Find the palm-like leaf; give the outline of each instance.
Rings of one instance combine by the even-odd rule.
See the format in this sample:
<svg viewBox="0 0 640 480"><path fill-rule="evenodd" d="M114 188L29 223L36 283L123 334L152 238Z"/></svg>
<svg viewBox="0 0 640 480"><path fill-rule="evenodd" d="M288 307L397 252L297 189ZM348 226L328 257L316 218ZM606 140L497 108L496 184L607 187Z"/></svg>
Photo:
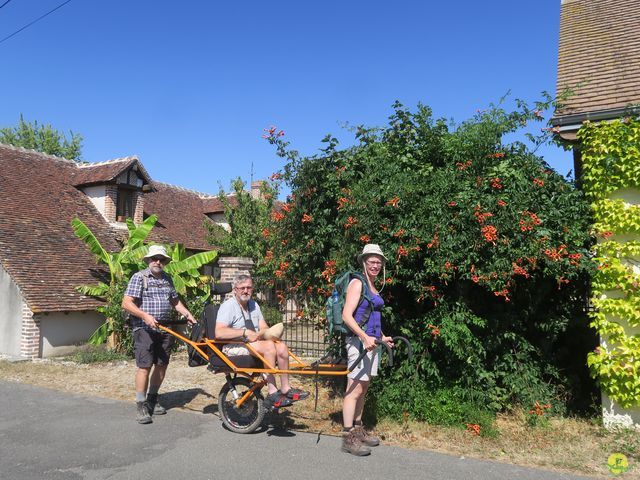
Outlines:
<svg viewBox="0 0 640 480"><path fill-rule="evenodd" d="M164 270L171 275L177 275L192 270L191 274L196 273L197 275L197 270L204 265L212 262L217 257L218 251L213 251L200 252L181 260L169 263Z"/></svg>
<svg viewBox="0 0 640 480"><path fill-rule="evenodd" d="M142 246L157 221L157 215L151 215L146 219L138 226L132 230L129 230L129 238L127 242L127 246L128 250L132 250Z"/></svg>
<svg viewBox="0 0 640 480"><path fill-rule="evenodd" d="M84 295L96 297L101 297L99 298L105 297L109 290L109 285L104 283L100 283L97 285L84 285L76 287L76 290Z"/></svg>
<svg viewBox="0 0 640 480"><path fill-rule="evenodd" d="M71 222L75 235L84 242L92 253L101 261L109 266L110 270L112 266L111 261L111 257L107 251L103 247L91 231L82 221L75 217Z"/></svg>

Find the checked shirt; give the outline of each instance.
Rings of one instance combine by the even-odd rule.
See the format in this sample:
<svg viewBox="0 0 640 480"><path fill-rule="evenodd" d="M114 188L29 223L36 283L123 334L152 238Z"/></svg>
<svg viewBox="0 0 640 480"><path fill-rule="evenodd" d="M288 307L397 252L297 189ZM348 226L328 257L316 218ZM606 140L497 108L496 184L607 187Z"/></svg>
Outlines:
<svg viewBox="0 0 640 480"><path fill-rule="evenodd" d="M124 294L133 298L136 304L142 310L150 314L160 323L165 323L171 320L173 307L171 301L177 300L178 296L171 279L166 273L162 272L162 278L158 279L154 277L148 268L134 274L131 279ZM132 326L134 330L147 326L140 318L132 315ZM147 287L145 290L143 276L147 277Z"/></svg>

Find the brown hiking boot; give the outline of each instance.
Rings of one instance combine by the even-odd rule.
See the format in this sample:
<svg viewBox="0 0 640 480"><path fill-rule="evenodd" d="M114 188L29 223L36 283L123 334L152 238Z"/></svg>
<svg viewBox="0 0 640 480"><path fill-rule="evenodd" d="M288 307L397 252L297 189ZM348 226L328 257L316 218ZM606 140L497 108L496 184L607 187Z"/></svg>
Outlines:
<svg viewBox="0 0 640 480"><path fill-rule="evenodd" d="M366 456L371 454L371 450L363 445L361 441L355 434L353 429L347 433L343 433L343 440L341 450L347 453L358 456Z"/></svg>
<svg viewBox="0 0 640 480"><path fill-rule="evenodd" d="M148 424L152 423L152 420L147 402L136 402L137 410L137 415L136 419L139 424Z"/></svg>
<svg viewBox="0 0 640 480"><path fill-rule="evenodd" d="M163 415L167 413L166 409L161 405L159 404L158 399L158 394L148 394L147 397L148 410L151 415Z"/></svg>
<svg viewBox="0 0 640 480"><path fill-rule="evenodd" d="M370 447L374 447L380 445L380 439L377 437L368 433L362 425L356 425L353 429L353 434L359 439L363 445Z"/></svg>

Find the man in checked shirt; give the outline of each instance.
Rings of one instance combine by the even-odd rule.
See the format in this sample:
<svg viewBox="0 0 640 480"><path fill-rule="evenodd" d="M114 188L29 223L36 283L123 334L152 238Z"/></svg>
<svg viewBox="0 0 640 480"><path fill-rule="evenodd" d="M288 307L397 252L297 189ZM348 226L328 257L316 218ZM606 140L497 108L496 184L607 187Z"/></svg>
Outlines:
<svg viewBox="0 0 640 480"><path fill-rule="evenodd" d="M173 335L157 329L158 324L163 324L171 319L172 307L187 318L188 323L195 324L196 320L180 300L169 275L162 270L171 259L162 245L152 245L144 259L148 267L132 276L123 297L122 307L132 315L131 324L133 331L135 356L137 368L135 379L137 418L139 424L148 424L152 422L152 415L163 415L167 412L158 402L158 391L164 379L170 356L170 351L175 339Z"/></svg>

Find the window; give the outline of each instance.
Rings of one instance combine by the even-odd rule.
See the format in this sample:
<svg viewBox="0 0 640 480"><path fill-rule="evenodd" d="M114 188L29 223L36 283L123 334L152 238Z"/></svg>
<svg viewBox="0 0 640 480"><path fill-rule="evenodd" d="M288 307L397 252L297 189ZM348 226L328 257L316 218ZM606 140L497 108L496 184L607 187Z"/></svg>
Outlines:
<svg viewBox="0 0 640 480"><path fill-rule="evenodd" d="M130 189L119 187L117 192L116 213L116 221L125 221L126 218L133 218L135 211L134 191Z"/></svg>

